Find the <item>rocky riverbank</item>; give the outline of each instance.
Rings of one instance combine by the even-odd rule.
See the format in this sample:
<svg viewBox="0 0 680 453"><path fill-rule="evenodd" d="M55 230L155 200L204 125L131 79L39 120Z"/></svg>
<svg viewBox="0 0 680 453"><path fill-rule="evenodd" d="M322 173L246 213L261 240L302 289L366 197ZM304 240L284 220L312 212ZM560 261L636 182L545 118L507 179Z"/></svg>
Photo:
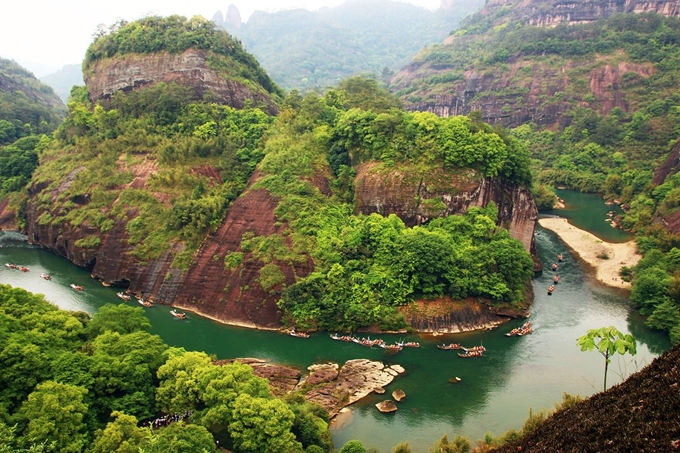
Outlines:
<svg viewBox="0 0 680 453"><path fill-rule="evenodd" d="M216 361L216 365L230 363L236 360L251 366L257 376L265 378L269 381L271 391L278 396L282 396L292 391L300 390L308 401L320 404L329 414L331 418L335 417L342 409L358 401L373 392L382 389L393 381L396 377L405 372L404 368L398 365L387 365L379 361L374 361L366 359L356 359L347 361L341 366L336 363L327 363L313 365L307 368L307 373L303 374L299 369L284 365L272 364L263 360L251 358Z"/></svg>

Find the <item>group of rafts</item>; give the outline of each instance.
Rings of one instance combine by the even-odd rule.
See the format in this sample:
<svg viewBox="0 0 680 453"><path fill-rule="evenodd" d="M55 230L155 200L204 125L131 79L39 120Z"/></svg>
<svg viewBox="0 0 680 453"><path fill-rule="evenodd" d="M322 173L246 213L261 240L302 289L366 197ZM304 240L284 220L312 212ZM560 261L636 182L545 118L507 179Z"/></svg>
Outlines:
<svg viewBox="0 0 680 453"><path fill-rule="evenodd" d="M18 265L13 263L5 263L5 266L10 269L14 269L19 270L23 272L29 272L29 268L25 266ZM179 319L186 319L186 314L182 312L178 312L175 308L169 312L171 315ZM152 302L148 301L143 298L136 298L137 302L141 305L148 308L153 306ZM118 292L117 295L120 298L126 301L130 301L132 299L132 295L126 292ZM76 291L83 291L83 286L72 283L71 282L70 287ZM51 275L45 273L41 273L40 277L46 280L52 280Z"/></svg>
<svg viewBox="0 0 680 453"><path fill-rule="evenodd" d="M331 339L339 341L351 342L371 348L376 346L391 352L400 352L404 347L413 348L419 348L420 344L417 342L404 342L400 341L390 344L381 339L370 339L370 337L363 338L355 337L351 335L339 335L336 333L329 335Z"/></svg>
<svg viewBox="0 0 680 453"><path fill-rule="evenodd" d="M420 343L416 342L403 342L401 341L391 344L386 343L383 339L370 339L370 337L356 337L352 335L339 335L335 333L330 335L331 340L351 342L371 348L375 346L379 347L391 352L400 352L404 347L417 348L421 347ZM444 350L463 350L457 354L462 358L477 357L482 357L487 349L482 345L470 347L464 347L457 343L445 344L437 345L437 348ZM532 333L532 327L530 322L526 322L521 326L513 329L504 335L509 337L514 336L523 336ZM288 332L292 336L303 338L309 338L310 334L306 332L299 332L294 329Z"/></svg>
<svg viewBox="0 0 680 453"><path fill-rule="evenodd" d="M24 272L29 272L29 268L25 266L19 265L12 263L8 263L8 262L4 264L7 268L12 269L18 270Z"/></svg>
<svg viewBox="0 0 680 453"><path fill-rule="evenodd" d="M560 278L558 274L555 274L553 278L553 284L549 286L547 293L548 295L552 295L552 294L555 289L555 284L556 286L559 282L559 278ZM558 267L558 263L553 263L551 268L553 272L557 271ZM562 262L563 258L563 254L559 254L557 257L558 262Z"/></svg>
<svg viewBox="0 0 680 453"><path fill-rule="evenodd" d="M147 308L154 306L152 302L148 300L143 298L135 297L135 298L139 304ZM170 310L170 314L176 318L181 319L186 319L187 317L184 312L180 312L175 309ZM117 295L120 298L126 301L130 301L132 298L132 294L125 292L118 292Z"/></svg>
<svg viewBox="0 0 680 453"><path fill-rule="evenodd" d="M24 272L29 272L30 270L28 267L11 263L6 262L5 265L7 268L12 269L18 270ZM44 273L40 273L40 277L46 280L50 280L52 279L51 275ZM83 289L82 286L71 284L70 286L74 289L81 291Z"/></svg>

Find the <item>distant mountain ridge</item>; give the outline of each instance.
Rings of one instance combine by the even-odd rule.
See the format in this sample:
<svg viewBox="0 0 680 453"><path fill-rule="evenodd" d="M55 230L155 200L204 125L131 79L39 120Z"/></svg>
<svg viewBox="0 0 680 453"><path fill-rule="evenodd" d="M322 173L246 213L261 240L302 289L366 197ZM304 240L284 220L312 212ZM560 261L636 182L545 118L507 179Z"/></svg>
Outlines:
<svg viewBox="0 0 680 453"><path fill-rule="evenodd" d="M46 75L40 78L42 82L52 87L57 95L59 96L64 103L67 103L71 90L73 86L83 86L84 84L81 64L71 64L64 66L56 72Z"/></svg>
<svg viewBox="0 0 680 453"><path fill-rule="evenodd" d="M658 64L664 48L652 49L656 39L667 39L663 31L654 29L660 22L650 15L680 17L680 3L669 0L647 1L619 0L553 0L549 1L517 0L489 0L482 10L467 20L441 44L424 49L392 79L392 87L404 102L407 109L433 112L440 116L465 115L480 109L485 121L513 127L529 122L544 125L563 125L563 115L572 105L588 106L604 114L617 106L627 112L644 102L644 93L636 90L641 84L650 83L670 70L668 64ZM668 34L669 44L678 45L673 31Z"/></svg>
<svg viewBox="0 0 680 453"><path fill-rule="evenodd" d="M348 2L333 8L324 8L318 11L310 11L299 9L269 13L257 11L243 24L237 7L230 5L225 16L219 11L211 18L216 24L242 40L248 51L253 53L275 81L287 89L311 90L336 85L338 81L353 75L369 73L381 77L388 82L392 72L402 67L423 47L441 41L455 28L460 20L483 6L483 0L450 0L442 2L443 7L433 11L407 3L388 0L372 0L359 2Z"/></svg>

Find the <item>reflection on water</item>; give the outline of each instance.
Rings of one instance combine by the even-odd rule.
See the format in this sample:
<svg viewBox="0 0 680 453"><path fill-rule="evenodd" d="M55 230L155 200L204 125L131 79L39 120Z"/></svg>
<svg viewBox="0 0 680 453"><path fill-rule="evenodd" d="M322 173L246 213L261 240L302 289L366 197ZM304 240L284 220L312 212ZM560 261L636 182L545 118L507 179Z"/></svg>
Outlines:
<svg viewBox="0 0 680 453"><path fill-rule="evenodd" d="M614 357L608 382L612 385L650 361L669 345L665 337L646 328L641 317L630 311L625 293L601 286L582 269L578 262L567 254L559 269L560 281L551 297L546 291L552 280L553 272L544 272L534 278L535 301L531 318L536 332L529 336L508 338L504 334L524 321L514 320L493 331L462 334L453 336L378 335L390 343L400 339L421 342L421 349L407 349L396 355L387 355L379 348L371 349L330 339L327 333L317 333L307 340L278 333L226 326L190 313L188 319L182 322L169 315L169 307L158 305L146 310L154 332L170 345L205 351L219 358L257 357L305 368L314 363L326 361L343 362L350 359L366 358L399 363L408 371L388 386L386 395L372 395L353 406L353 416L338 428L333 428L334 442L338 448L350 439L359 439L367 446L389 453L399 441L408 441L413 452L427 452L432 444L445 433L451 438L457 434L480 440L488 431L498 436L510 428L519 429L530 409L552 408L562 397L562 393L589 395L602 388L603 358L595 352L580 352L575 340L589 329L612 325L623 331L633 333L640 341L636 359ZM0 266L0 283L12 284L43 295L62 308L92 312L105 303L126 303L115 296L117 289L104 287L90 278L87 272L44 250L29 245L18 236L0 233L0 260L27 265L32 271L24 273ZM564 248L553 233L539 228L536 239L544 264L549 265ZM485 357L464 359L457 356L456 351L438 350L435 345L453 341L469 346L482 344L488 349ZM373 406L398 388L404 390L407 396L394 414L382 414ZM74 292L69 283L85 286L83 293ZM39 278L41 272L52 274L52 282ZM463 381L454 385L447 381L454 376Z"/></svg>

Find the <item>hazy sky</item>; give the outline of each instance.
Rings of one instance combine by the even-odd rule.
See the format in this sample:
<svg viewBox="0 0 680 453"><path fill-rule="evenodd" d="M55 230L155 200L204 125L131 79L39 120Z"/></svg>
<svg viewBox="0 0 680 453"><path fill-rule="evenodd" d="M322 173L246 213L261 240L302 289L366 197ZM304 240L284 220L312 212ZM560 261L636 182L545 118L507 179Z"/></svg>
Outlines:
<svg viewBox="0 0 680 453"><path fill-rule="evenodd" d="M273 11L296 8L317 9L324 6L338 6L344 0L152 0L6 0L0 11L0 57L14 60L40 77L56 71L66 64L80 64L99 24L110 25L120 19L131 21L149 15L165 16L175 14L191 17L198 14L210 20L217 10L225 14L230 3L237 6L245 23L254 10ZM440 0L400 0L432 9L440 7Z"/></svg>

